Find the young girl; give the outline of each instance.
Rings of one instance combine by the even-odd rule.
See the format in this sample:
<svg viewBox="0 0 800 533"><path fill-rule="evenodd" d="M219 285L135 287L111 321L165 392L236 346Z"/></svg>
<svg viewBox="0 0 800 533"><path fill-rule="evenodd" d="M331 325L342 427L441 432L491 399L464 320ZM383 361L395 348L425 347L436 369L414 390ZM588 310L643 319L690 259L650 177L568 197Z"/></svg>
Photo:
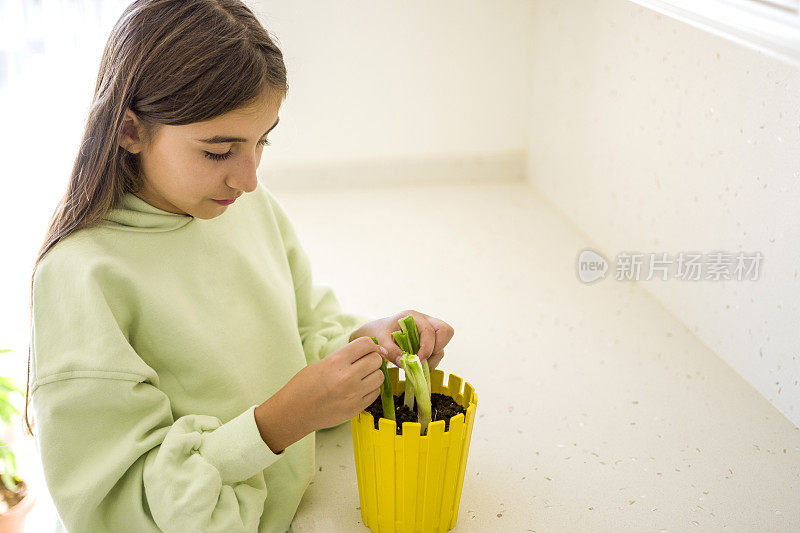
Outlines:
<svg viewBox="0 0 800 533"><path fill-rule="evenodd" d="M252 12L238 0L136 0L123 12L106 45L83 139L65 195L53 217L31 278L32 324L28 383L37 429L33 428L48 487L60 518L58 529L77 532L286 532L314 472L314 431L344 423L378 398L383 357L395 363L401 352L391 336L400 318L412 313L421 333L420 358L436 368L454 329L440 320L410 309L379 320L343 313L330 286L313 284L309 260L282 205L256 178L256 169L288 88L282 54Z"/></svg>

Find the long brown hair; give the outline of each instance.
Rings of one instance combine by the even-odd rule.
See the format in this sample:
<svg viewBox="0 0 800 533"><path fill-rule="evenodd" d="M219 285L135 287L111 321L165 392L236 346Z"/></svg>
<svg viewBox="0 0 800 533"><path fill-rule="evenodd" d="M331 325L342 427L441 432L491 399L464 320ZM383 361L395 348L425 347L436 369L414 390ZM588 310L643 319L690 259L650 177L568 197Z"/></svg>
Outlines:
<svg viewBox="0 0 800 533"><path fill-rule="evenodd" d="M143 184L137 154L132 154L118 144L126 107L132 110L141 121L143 141L150 140L161 125L182 125L210 119L252 103L267 90L285 96L288 89L283 55L252 11L240 0L134 0L124 11L112 30L104 50L81 144L74 163L66 191L50 220L44 241L34 265L31 280L31 326L33 322L33 289L36 269L46 253L62 239L74 232L97 224L126 192L139 192ZM29 344L28 371L24 419L30 436L34 430L28 418L31 348Z"/></svg>

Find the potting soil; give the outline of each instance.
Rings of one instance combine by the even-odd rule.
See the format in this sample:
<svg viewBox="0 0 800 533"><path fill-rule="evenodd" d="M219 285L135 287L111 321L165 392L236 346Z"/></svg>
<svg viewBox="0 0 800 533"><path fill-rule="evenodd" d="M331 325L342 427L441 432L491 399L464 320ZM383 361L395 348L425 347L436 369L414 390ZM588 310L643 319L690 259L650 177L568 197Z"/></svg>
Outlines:
<svg viewBox="0 0 800 533"><path fill-rule="evenodd" d="M466 410L449 396L441 393L431 393L432 415L432 422L440 420L445 420L445 431L449 430L449 421L452 416L462 413L466 416ZM416 397L414 403L414 411L405 406L404 401L404 395L394 395L395 415L395 419L397 423L396 435L402 435L402 422L418 422L416 410L417 406ZM374 402L367 407L366 411L373 415L375 429L378 429L379 420L383 415L383 409L380 396L378 396Z"/></svg>

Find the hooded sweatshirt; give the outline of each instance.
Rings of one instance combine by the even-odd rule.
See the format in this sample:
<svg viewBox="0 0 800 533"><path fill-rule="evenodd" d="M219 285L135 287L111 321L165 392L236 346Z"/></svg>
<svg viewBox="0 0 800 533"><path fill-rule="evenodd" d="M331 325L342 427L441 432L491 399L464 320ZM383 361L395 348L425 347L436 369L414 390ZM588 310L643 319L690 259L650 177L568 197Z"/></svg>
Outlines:
<svg viewBox="0 0 800 533"><path fill-rule="evenodd" d="M31 377L31 403L36 421L35 439L47 485L63 528L70 532L286 532L315 470L315 432L275 454L260 437L253 410L285 385L295 373L348 343L351 333L371 318L342 312L331 286L313 283L310 262L284 209L269 190L259 183L256 190L239 198L220 215L208 220L161 210L128 192L98 225L72 233L57 243L40 262L34 276Z"/></svg>

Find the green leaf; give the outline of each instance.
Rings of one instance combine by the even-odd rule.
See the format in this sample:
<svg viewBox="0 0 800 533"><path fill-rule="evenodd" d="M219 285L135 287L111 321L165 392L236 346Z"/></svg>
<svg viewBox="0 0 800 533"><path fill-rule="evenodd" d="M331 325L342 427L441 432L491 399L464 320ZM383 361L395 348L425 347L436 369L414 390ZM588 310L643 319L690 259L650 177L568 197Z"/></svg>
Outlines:
<svg viewBox="0 0 800 533"><path fill-rule="evenodd" d="M388 374L387 362L384 358L381 365L381 369L384 376L384 380L381 386L381 399L384 416L386 418L394 421L395 419L394 398L391 387L391 381ZM374 337L371 338L376 345L379 345L378 340Z"/></svg>
<svg viewBox="0 0 800 533"><path fill-rule="evenodd" d="M409 383L413 387L415 396L417 401L417 410L418 420L422 427L421 434L425 434L427 430L428 425L431 421L431 414L432 410L431 401L431 395L429 391L429 386L425 379L421 363L418 356L414 354L403 353L403 366L406 373L406 377L407 391Z"/></svg>
<svg viewBox="0 0 800 533"><path fill-rule="evenodd" d="M392 332L392 336L400 348L402 352L411 353L411 345L408 337L406 333L402 331L396 331Z"/></svg>
<svg viewBox="0 0 800 533"><path fill-rule="evenodd" d="M384 417L393 421L396 419L395 414L394 398L391 387L391 381L389 377L386 360L384 360L381 365L381 369L384 376L384 380L381 386L381 399Z"/></svg>
<svg viewBox="0 0 800 533"><path fill-rule="evenodd" d="M408 337L410 345L410 349L406 351L412 354L418 354L420 345L420 337L418 329L414 320L413 315L409 315L398 321L401 329Z"/></svg>
<svg viewBox="0 0 800 533"><path fill-rule="evenodd" d="M16 492L17 488L17 484L13 481L13 477L5 471L0 473L0 477L3 483L8 490Z"/></svg>
<svg viewBox="0 0 800 533"><path fill-rule="evenodd" d="M16 384L10 377L0 376L0 389L3 389L7 391L15 391L21 394L25 395L25 390L18 386Z"/></svg>

